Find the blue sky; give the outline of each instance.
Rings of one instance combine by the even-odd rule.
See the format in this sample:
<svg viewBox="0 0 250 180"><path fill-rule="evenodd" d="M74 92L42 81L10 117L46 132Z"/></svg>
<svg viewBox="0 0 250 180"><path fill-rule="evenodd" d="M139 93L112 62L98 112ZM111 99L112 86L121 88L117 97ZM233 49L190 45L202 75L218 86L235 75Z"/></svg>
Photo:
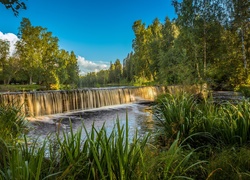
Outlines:
<svg viewBox="0 0 250 180"><path fill-rule="evenodd" d="M174 9L171 4L171 0L59 0L24 0L27 6L27 10L21 10L18 17L14 17L12 10L6 10L4 6L0 4L0 30L1 34L12 33L17 35L21 20L24 17L29 18L33 26L41 26L46 28L53 33L53 36L59 37L59 44L60 48L70 51L72 50L84 61L81 65L86 65L86 63L90 66L94 64L97 65L101 63L107 64L111 61L115 61L117 59L123 60L132 49L132 40L134 39L134 35L132 29L133 22L140 19L148 25L157 17L163 22L166 16L167 16L171 19L175 17Z"/></svg>

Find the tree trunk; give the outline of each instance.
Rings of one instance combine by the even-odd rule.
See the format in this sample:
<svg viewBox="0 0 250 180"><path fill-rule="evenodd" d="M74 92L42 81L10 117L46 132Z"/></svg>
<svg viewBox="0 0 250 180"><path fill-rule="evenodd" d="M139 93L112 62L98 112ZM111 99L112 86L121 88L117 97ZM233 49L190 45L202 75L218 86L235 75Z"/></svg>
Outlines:
<svg viewBox="0 0 250 180"><path fill-rule="evenodd" d="M205 17L207 14L206 15L207 11L207 7L208 3L207 0L204 0L203 3L204 7L203 22L203 66L204 70L203 68L204 77L206 76L207 62L207 37L206 28L207 24L206 21L206 17Z"/></svg>
<svg viewBox="0 0 250 180"><path fill-rule="evenodd" d="M197 49L195 44L195 53L194 51L195 55L195 58L196 64L195 64L197 72L198 79L201 80L201 77L199 68L199 64L197 56Z"/></svg>
<svg viewBox="0 0 250 180"><path fill-rule="evenodd" d="M203 52L204 50L203 55L203 61L204 65L203 63L204 67L204 78L206 76L207 62L207 49L206 51L207 47L207 44L206 39L207 41L206 37L207 33L206 35L206 21L204 20L203 35Z"/></svg>
<svg viewBox="0 0 250 180"><path fill-rule="evenodd" d="M32 80L32 75L30 75L29 78L29 84L31 85L33 83Z"/></svg>
<svg viewBox="0 0 250 180"><path fill-rule="evenodd" d="M10 77L8 77L7 84L10 84L10 82L12 78Z"/></svg>
<svg viewBox="0 0 250 180"><path fill-rule="evenodd" d="M244 65L244 69L247 70L247 63L245 50L244 39L244 31L242 26L241 28L241 34L242 48L242 54Z"/></svg>

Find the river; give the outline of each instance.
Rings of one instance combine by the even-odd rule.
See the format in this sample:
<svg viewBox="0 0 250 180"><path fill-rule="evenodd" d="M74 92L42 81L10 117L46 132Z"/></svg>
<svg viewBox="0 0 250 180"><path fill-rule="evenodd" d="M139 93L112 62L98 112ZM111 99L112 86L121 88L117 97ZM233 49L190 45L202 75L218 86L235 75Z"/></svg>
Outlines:
<svg viewBox="0 0 250 180"><path fill-rule="evenodd" d="M33 139L38 138L42 141L46 136L50 135L54 136L56 132L65 131L70 130L70 120L72 123L72 127L74 132L80 127L84 124L84 125L89 132L93 124L96 129L100 129L104 125L108 133L112 131L117 119L118 119L121 125L125 125L127 115L128 121L129 130L131 138L137 129L140 136L153 129L153 116L151 112L151 107L147 104L139 104L133 103L129 104L110 106L99 108L69 113L52 115L48 116L42 116L30 119L31 125L31 130L27 136ZM86 135L84 131L82 136L83 140Z"/></svg>

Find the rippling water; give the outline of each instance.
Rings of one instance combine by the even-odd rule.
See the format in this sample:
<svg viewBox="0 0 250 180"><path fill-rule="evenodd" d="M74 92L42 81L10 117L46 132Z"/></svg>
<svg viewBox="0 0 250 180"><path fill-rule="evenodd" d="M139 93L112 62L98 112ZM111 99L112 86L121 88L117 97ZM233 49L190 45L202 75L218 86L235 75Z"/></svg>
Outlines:
<svg viewBox="0 0 250 180"><path fill-rule="evenodd" d="M100 129L105 122L105 127L108 133L112 131L117 119L118 119L121 125L125 125L126 121L126 116L128 116L129 133L132 137L137 128L140 135L141 135L153 129L153 116L151 112L151 108L149 105L141 104L130 104L128 105L124 105L112 106L90 110L81 111L64 114L49 116L45 116L36 118L31 120L31 125L32 129L27 136L34 138L44 139L48 134L53 135L59 131L66 130L66 131L70 129L70 120L72 123L72 127L75 132L83 124L89 132L92 126L94 122L95 129ZM84 131L82 137L86 137Z"/></svg>

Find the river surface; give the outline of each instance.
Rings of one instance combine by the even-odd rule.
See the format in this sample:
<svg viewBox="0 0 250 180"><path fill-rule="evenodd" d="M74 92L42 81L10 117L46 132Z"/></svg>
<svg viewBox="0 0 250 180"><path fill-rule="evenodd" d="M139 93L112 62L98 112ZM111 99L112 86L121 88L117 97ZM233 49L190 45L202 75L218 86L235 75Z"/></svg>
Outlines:
<svg viewBox="0 0 250 180"><path fill-rule="evenodd" d="M70 121L72 122L72 126L74 133L80 127L84 124L88 132L92 129L93 122L96 129L100 129L104 125L107 131L107 133L111 132L118 118L121 125L126 125L126 116L128 120L129 131L132 138L137 129L140 136L152 130L153 128L153 118L152 111L151 107L147 104L127 104L125 105L119 105L93 109L63 114L59 114L55 115L38 117L36 118L30 119L31 125L31 130L27 136L33 139L36 138L43 140L46 136L50 135L54 136L56 132L59 132L63 130L66 131L70 130ZM85 132L83 132L82 136L83 140L86 136Z"/></svg>

